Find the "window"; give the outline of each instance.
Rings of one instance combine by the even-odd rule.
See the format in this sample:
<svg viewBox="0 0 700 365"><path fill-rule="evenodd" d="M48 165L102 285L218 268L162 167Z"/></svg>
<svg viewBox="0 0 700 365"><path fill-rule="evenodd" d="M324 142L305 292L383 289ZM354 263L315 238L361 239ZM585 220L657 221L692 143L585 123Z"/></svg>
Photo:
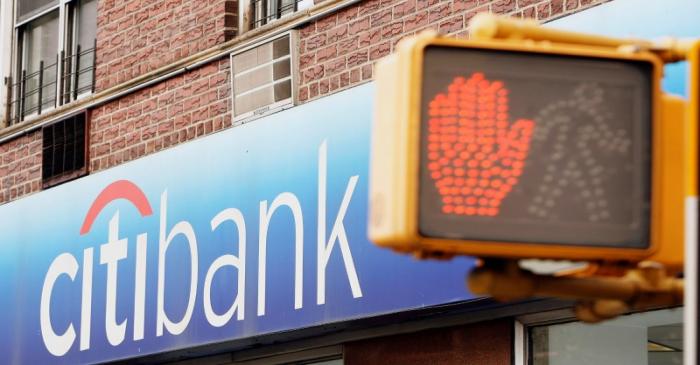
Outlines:
<svg viewBox="0 0 700 365"><path fill-rule="evenodd" d="M15 25L16 46L14 52L14 69L8 83L8 125L19 123L27 117L40 114L45 111L74 100L93 91L97 0L18 0L16 8Z"/></svg>
<svg viewBox="0 0 700 365"><path fill-rule="evenodd" d="M298 11L306 9L314 5L314 0L251 0L249 4L250 4L252 16L248 25L249 25L251 29L257 28Z"/></svg>
<svg viewBox="0 0 700 365"><path fill-rule="evenodd" d="M241 51L231 55L234 122L239 122L266 114L293 105L295 97L294 69L295 65L294 48L293 43L294 33L288 33L277 38Z"/></svg>
<svg viewBox="0 0 700 365"><path fill-rule="evenodd" d="M58 45L58 12L52 12L26 24L22 28L20 43L22 52L21 61L21 81L23 92L22 112L27 115L36 113L40 114L42 109L49 107L55 107L56 93L55 85L56 85Z"/></svg>
<svg viewBox="0 0 700 365"><path fill-rule="evenodd" d="M529 329L530 341L530 365L620 364L649 365L683 364L683 310L678 308L631 314L597 324L588 324L577 322L564 323L542 326L534 326Z"/></svg>
<svg viewBox="0 0 700 365"><path fill-rule="evenodd" d="M43 147L42 154L42 179L44 187L55 185L86 174L86 112L82 113L66 118L42 128Z"/></svg>
<svg viewBox="0 0 700 365"><path fill-rule="evenodd" d="M293 13L297 11L300 0L252 0L253 15L253 21L252 28L256 28L266 24L283 16Z"/></svg>
<svg viewBox="0 0 700 365"><path fill-rule="evenodd" d="M59 2L58 0L17 0L17 16L18 20L24 20L32 18L34 16L57 6Z"/></svg>
<svg viewBox="0 0 700 365"><path fill-rule="evenodd" d="M94 64L96 41L97 0L81 0L71 9L69 27L67 31L66 50L62 53L63 65L63 94L62 99L64 103L76 99L81 96L94 92Z"/></svg>

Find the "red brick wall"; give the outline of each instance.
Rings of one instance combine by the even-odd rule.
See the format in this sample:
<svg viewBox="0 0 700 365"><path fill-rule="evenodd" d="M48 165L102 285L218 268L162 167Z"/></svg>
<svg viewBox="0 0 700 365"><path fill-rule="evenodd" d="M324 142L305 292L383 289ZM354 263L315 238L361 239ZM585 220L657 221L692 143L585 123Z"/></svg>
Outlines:
<svg viewBox="0 0 700 365"><path fill-rule="evenodd" d="M304 102L372 79L372 62L390 52L400 38L428 27L435 27L444 33L465 36L467 22L476 12L485 10L517 16L527 16L545 20L582 9L608 0L365 0L341 11L305 25L301 30L300 55L300 100ZM231 126L229 59L221 60L163 82L94 109L91 118L88 167L91 172L99 171ZM98 4L97 60L96 89L102 90L222 42L235 33L237 0L100 0ZM31 133L0 145L0 204L41 189L41 132Z"/></svg>
<svg viewBox="0 0 700 365"><path fill-rule="evenodd" d="M489 11L494 13L533 18L544 21L583 9L609 0L365 0L340 12L312 22L301 29L299 77L299 97L302 102L323 96L333 92L371 79L373 62L390 53L401 38L431 28L445 34L467 37L467 26L470 19L479 12Z"/></svg>
<svg viewBox="0 0 700 365"><path fill-rule="evenodd" d="M93 110L90 134L90 171L94 172L108 168L195 138L218 131L231 126L230 77L230 64L228 59L223 59L153 86L147 88Z"/></svg>
<svg viewBox="0 0 700 365"><path fill-rule="evenodd" d="M238 0L100 0L98 3L96 71L96 89L100 91L178 60L221 43L233 37L237 27Z"/></svg>
<svg viewBox="0 0 700 365"><path fill-rule="evenodd" d="M0 145L0 203L10 201L27 194L41 190L41 177L42 145L41 132L26 135Z"/></svg>

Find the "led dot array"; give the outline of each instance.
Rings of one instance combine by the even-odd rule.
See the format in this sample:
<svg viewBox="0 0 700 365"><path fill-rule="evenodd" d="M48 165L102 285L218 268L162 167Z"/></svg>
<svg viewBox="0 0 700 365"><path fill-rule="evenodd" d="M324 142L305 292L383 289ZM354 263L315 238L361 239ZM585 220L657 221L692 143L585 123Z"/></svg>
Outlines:
<svg viewBox="0 0 700 365"><path fill-rule="evenodd" d="M510 193L522 174L530 148L530 143L535 123L531 120L520 119L511 124L509 117L509 91L501 80L489 81L482 73L476 72L468 78L456 77L448 87L446 93L437 94L428 105L427 168L442 201L442 213L472 216L498 216L503 199Z"/></svg>
<svg viewBox="0 0 700 365"><path fill-rule="evenodd" d="M543 157L546 168L539 187L534 192L528 212L540 219L556 218L555 209L564 197L563 189L572 187L590 222L602 222L610 219L611 215L606 188L606 183L613 171L606 167L600 156L608 156L615 155L619 158L629 154L632 141L625 129L611 130L613 115L603 107L605 92L600 85L593 83L583 83L574 89L573 93L568 98L553 103L542 109L536 119L547 123L540 123L532 141L537 145L552 145L552 153Z"/></svg>

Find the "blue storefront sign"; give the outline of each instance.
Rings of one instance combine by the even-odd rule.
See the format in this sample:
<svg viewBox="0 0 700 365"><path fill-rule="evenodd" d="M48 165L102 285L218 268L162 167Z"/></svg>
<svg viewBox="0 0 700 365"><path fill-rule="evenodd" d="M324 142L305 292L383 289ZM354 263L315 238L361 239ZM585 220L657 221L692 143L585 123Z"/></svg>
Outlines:
<svg viewBox="0 0 700 365"><path fill-rule="evenodd" d="M0 346L5 364L80 364L120 359L451 302L473 298L464 287L464 274L475 262L467 258L448 262L423 262L376 247L367 240L366 230L369 145L373 87L366 84L181 146L0 206L0 291Z"/></svg>

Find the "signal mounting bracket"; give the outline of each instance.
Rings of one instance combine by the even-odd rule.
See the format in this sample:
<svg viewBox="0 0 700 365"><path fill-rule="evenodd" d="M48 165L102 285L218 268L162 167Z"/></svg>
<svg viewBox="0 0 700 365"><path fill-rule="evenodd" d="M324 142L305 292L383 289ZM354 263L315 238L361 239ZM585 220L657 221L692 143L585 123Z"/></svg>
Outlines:
<svg viewBox="0 0 700 365"><path fill-rule="evenodd" d="M663 265L649 261L642 262L621 277L600 276L580 277L557 276L536 274L521 268L516 260L485 260L483 265L472 270L468 275L467 281L470 291L477 294L490 295L496 300L507 301L523 299L536 296L541 296L577 300L575 311L579 320L591 323L613 318L631 310L641 310L667 306L683 305L684 289L683 280L669 275Z"/></svg>

